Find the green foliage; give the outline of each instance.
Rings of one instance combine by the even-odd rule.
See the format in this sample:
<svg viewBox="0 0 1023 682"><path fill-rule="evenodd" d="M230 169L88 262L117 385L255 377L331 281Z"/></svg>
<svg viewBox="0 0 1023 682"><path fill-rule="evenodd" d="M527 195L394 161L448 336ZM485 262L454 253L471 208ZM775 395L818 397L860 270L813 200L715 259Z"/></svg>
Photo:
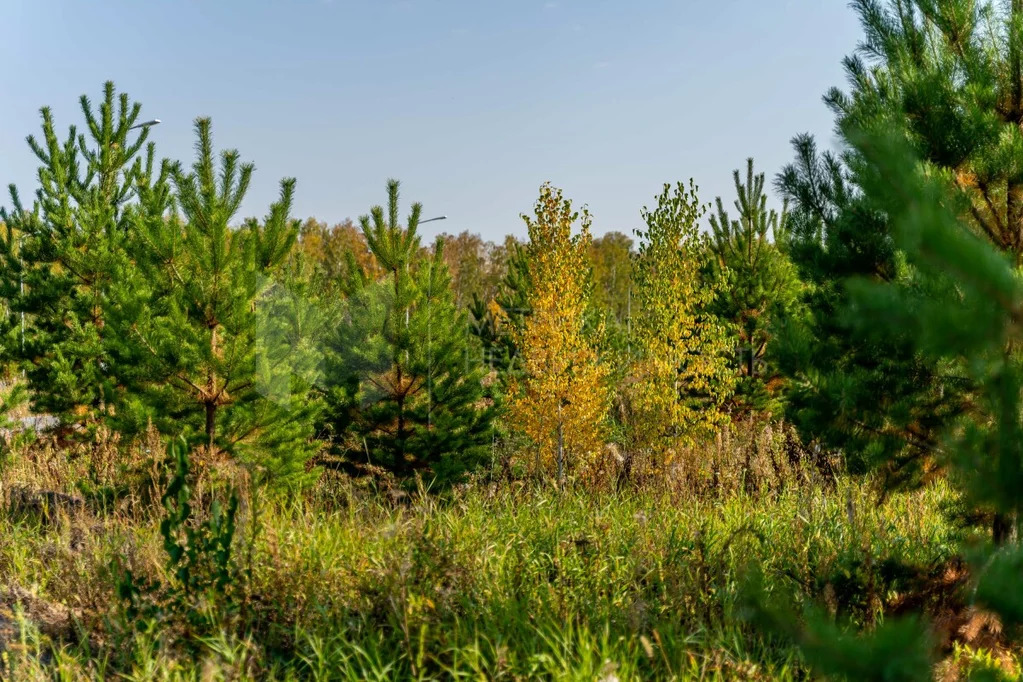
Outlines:
<svg viewBox="0 0 1023 682"><path fill-rule="evenodd" d="M140 617L132 637L114 638L92 614L117 614L123 606L110 598L113 585L102 567L135 548L137 574L167 584L173 579L159 526L165 515L132 517L110 508L87 550L70 561L51 560L67 531L27 526L0 513L0 563L15 584L37 584L44 599L81 605L83 634L100 634L55 646L52 663L33 677L42 678L58 667L72 677L91 666L109 678L152 670L189 679L205 674L232 678L409 679L597 679L612 672L622 681L673 679L812 679L807 662L786 639L754 629L739 618L746 610L741 580L749 563L762 566L770 588L791 595L793 604L822 599L869 546L875 563L856 576L862 590L873 588L887 607L922 588L885 574L887 564L923 570L948 563L961 537L939 511L952 494L945 484L877 503L869 486L843 479L833 494L791 478L784 492L768 495L726 494L714 499L653 486L616 493L515 485L470 485L451 492L447 499L415 494L398 506L329 474L302 500L269 500L260 513L262 532L245 552L247 569L232 585L237 611L196 594L195 605L206 608L213 627L184 629L167 616ZM870 628L872 607L836 589L843 624ZM15 679L30 677L32 654L11 652L23 666ZM193 497L193 522L207 518ZM857 508L855 524L848 519L847 500ZM236 541L234 559L243 557Z"/></svg>
<svg viewBox="0 0 1023 682"><path fill-rule="evenodd" d="M778 371L770 361L769 348L772 344L774 320L785 319L798 315L798 302L801 286L795 269L785 251L788 234L787 201L780 213L772 209L768 210L764 174L754 174L753 159L749 159L745 184L737 169L734 173L738 219L731 218L719 196L716 201L717 213L710 215L712 260L710 274L718 293L712 308L717 315L731 324L737 335L737 347L734 361L738 375L734 399L742 411L776 411L782 394L776 385Z"/></svg>
<svg viewBox="0 0 1023 682"><path fill-rule="evenodd" d="M636 315L633 324L636 356L627 390L633 416L631 420L631 445L650 459L655 470L663 471L678 457L682 448L700 441L725 421L722 407L735 383L727 365L730 342L727 327L710 309L717 292L703 281L700 274L708 256L708 243L699 233L698 222L706 210L699 203L696 185L691 181L688 187L679 182L674 188L666 184L655 209L642 211L647 228L636 233L641 242L634 270Z"/></svg>
<svg viewBox="0 0 1023 682"><path fill-rule="evenodd" d="M811 137L801 136L794 140L797 159L778 176L779 190L794 201L789 252L806 287L804 297L807 313L783 320L773 355L787 380L786 415L800 430L806 441L816 440L844 452L849 470L860 473L879 468L888 478L889 484L919 484L931 469L940 432L962 408L963 396L957 375L945 364L919 355L910 331L893 329L891 334L879 335L849 325L847 279L857 277L916 286L914 273L906 267L892 237L889 221L876 199L860 190L876 171L851 149L841 159L829 153L819 153Z"/></svg>
<svg viewBox="0 0 1023 682"><path fill-rule="evenodd" d="M846 323L840 311L847 305L846 278L856 276L920 287L921 296L927 286L905 263L882 205L861 189L877 172L854 147L859 130L904 137L930 174L947 180L945 200L965 227L1007 253L1016 265L1020 264L1023 208L1019 121L1022 113L1020 3L976 2L972 0L920 0L900 1L860 0L854 4L864 29L863 50L845 61L850 91L833 90L826 96L841 135L851 144L840 157L818 153L809 137L796 138L797 161L778 177L784 194L795 201L792 255L809 287L809 323L791 325L780 363L793 382L790 415L806 435L847 450L855 467L884 467L904 481L917 482L925 477L943 431L969 404L969 381L945 361L920 355L909 332L866 336Z"/></svg>
<svg viewBox="0 0 1023 682"><path fill-rule="evenodd" d="M27 436L17 436L13 431L18 425L16 421L11 419L11 412L16 410L27 402L29 395L26 385L22 382L13 379L0 395L0 428L8 430L8 436L0 438L0 477L2 477L14 445Z"/></svg>
<svg viewBox="0 0 1023 682"><path fill-rule="evenodd" d="M818 154L809 137L796 139L797 161L779 177L779 186L796 201L791 252L810 286L808 323L790 327L782 361L793 381L792 414L805 433L842 447L868 467L879 465L914 483L945 470L963 491L968 508L991 515L994 543L1004 543L1017 535L1023 463L1019 449L1021 372L1016 308L1021 294L1018 269L1023 253L1023 183L1019 121L1023 110L1023 4L962 0L916 0L893 2L862 0L854 3L866 35L860 55L846 60L850 94L835 89L826 97L848 146L841 158ZM977 600L1011 626L1019 617L1014 595L1020 574L1014 546L976 553Z"/></svg>
<svg viewBox="0 0 1023 682"><path fill-rule="evenodd" d="M1019 625L1023 625L1023 596L1017 586L1023 573L1023 545L1013 544L996 549L987 556L982 554L976 557L976 562L981 568L975 594L977 603L994 612L998 613L1004 626L1014 632L1018 632Z"/></svg>
<svg viewBox="0 0 1023 682"><path fill-rule="evenodd" d="M889 217L895 246L905 255L904 264L913 276L889 282L860 278L845 283L849 296L844 323L867 338L906 334L914 351L923 361L952 368L970 389L970 404L940 433L940 462L949 469L966 502L1015 523L1023 506L1023 414L1019 405L1023 392L1023 358L1020 354L1019 308L1023 297L1023 285L1012 259L965 226L955 213L957 195L944 178L926 173L903 140L892 134L887 136L865 135L857 140L859 154L875 172L866 176L861 189ZM914 654L907 662L892 652L926 651L926 631L908 624L893 624L862 638L842 639L835 633L804 637L804 647L824 672L840 673L852 679L926 679ZM1019 600L1014 597L1020 577L1018 545L989 554L979 552L977 600L1013 626L1021 616ZM1002 537L995 536L996 543L1015 535L1014 527Z"/></svg>
<svg viewBox="0 0 1023 682"><path fill-rule="evenodd" d="M831 679L889 681L893 682L928 681L933 679L934 660L931 643L923 632L919 621L912 618L884 622L872 631L863 635L857 634L852 628L840 626L825 614L815 609L802 613L797 626L797 616L779 594L769 607L763 604L763 585L759 591L751 590L754 600L748 616L761 627L783 634L787 640L799 647L809 666L818 674Z"/></svg>
<svg viewBox="0 0 1023 682"><path fill-rule="evenodd" d="M469 307L474 335L480 340L484 363L495 371L502 385L507 386L510 379L516 375L518 352L515 338L517 330L521 330L528 312L530 287L529 278L528 255L525 247L516 241L510 241L507 259L506 271L496 288L495 296L490 301L475 295Z"/></svg>
<svg viewBox="0 0 1023 682"><path fill-rule="evenodd" d="M126 389L115 421L124 432L137 432L151 422L164 433L183 433L193 445L201 443L211 450L235 454L253 466L258 478L283 486L301 485L311 480L305 465L318 448L310 439L319 404L309 399L316 358L313 338L318 330L308 314L311 302L303 299L300 290L290 290L285 266L297 234L297 224L289 218L295 180L282 180L280 199L272 205L264 221L248 220L239 230L229 225L247 191L253 168L251 164L240 164L237 151L222 152L217 170L209 119L196 121L197 158L189 174L175 165L169 171L175 193L171 194L165 182L142 196L145 210L138 211L132 223L132 265L121 270L112 295L111 318L117 328L116 369ZM165 214L172 202L182 213Z"/></svg>
<svg viewBox="0 0 1023 682"><path fill-rule="evenodd" d="M923 163L964 193L965 202L956 207L963 224L1009 255L1018 267L1023 261L1023 235L1018 228L1023 220L1023 135L1018 124L1023 112L1023 33L1020 28L1023 6L1018 1L976 0L859 0L853 3L865 32L861 53L844 61L851 92L833 89L826 97L845 135L861 130L902 134Z"/></svg>
<svg viewBox="0 0 1023 682"><path fill-rule="evenodd" d="M328 406L327 420L336 445L347 454L389 468L402 477L426 469L443 484L453 483L490 456L494 407L487 402L482 381L483 375L465 314L457 309L443 255L443 242L438 242L432 256L422 257L417 229L422 206L414 203L405 228L398 224L398 182L389 181L387 213L379 206L361 220L367 243L386 275L378 281L355 280L337 328L328 339L323 390Z"/></svg>
<svg viewBox="0 0 1023 682"><path fill-rule="evenodd" d="M174 468L162 497L165 515L160 524L165 560L166 583L137 578L130 570L124 569L118 578L117 593L124 603L126 619L137 624L143 619L164 615L182 620L203 635L210 629L209 615L202 605L204 600L215 604L218 610L234 608L241 575L233 556L239 498L233 488L229 493L226 509L217 499L212 502L208 517L200 521L195 518L192 503L193 493L190 484L191 468L187 447L183 441L169 443L168 455L173 461Z"/></svg>
<svg viewBox="0 0 1023 682"><path fill-rule="evenodd" d="M80 99L86 132L71 126L64 141L59 138L50 107L42 107L42 141L30 135L27 142L40 163L38 174L39 187L31 210L23 206L15 186L11 186L12 209L0 211L5 230L0 248L4 266L0 290L10 312L26 318L26 325L7 317L3 331L5 350L25 367L34 409L58 416L66 425L88 421L103 413L116 383L105 369L109 366L108 347L109 338L104 309L115 271L128 260L123 247L145 169L153 164L153 145L145 146L149 129L131 130L139 120L142 105L116 93L113 83L107 82L97 111L85 95Z"/></svg>
<svg viewBox="0 0 1023 682"><path fill-rule="evenodd" d="M593 302L598 309L620 323L626 323L631 313L632 278L634 255L633 240L620 232L612 231L593 239L590 248L592 264Z"/></svg>
<svg viewBox="0 0 1023 682"><path fill-rule="evenodd" d="M517 345L516 334L521 332L528 312L529 277L527 253L525 247L516 240L508 240L508 251L504 275L497 284L493 298L488 300L476 295L468 307L472 332L478 341L483 363L490 372L489 389L499 401L503 400L512 384L521 374L520 350Z"/></svg>
<svg viewBox="0 0 1023 682"><path fill-rule="evenodd" d="M57 414L65 427L103 423L116 429L109 448L43 446L15 459L0 448L0 484L56 500L85 490L84 513L103 523L50 527L0 508L0 574L82 609L75 627L98 637L38 633L19 621L21 677L47 677L46 655L65 676L174 675L216 677L568 679L757 678L931 679L940 653L971 675L1011 674L1011 652L974 649L960 627L941 653L927 617L979 607L998 616L998 643L1015 641L1023 624L1019 527L1023 514L1023 156L1023 0L856 0L866 36L861 55L846 61L852 92L828 94L845 146L839 154L819 153L810 137L795 138L796 159L777 180L793 212L768 210L763 175L735 173L737 217L718 199L709 237L698 232L703 213L694 184L665 187L654 210L644 210L639 253L617 232L594 241L560 191L544 184L524 249L512 238L500 248L468 233L422 248L419 204L400 225L398 182L388 182L388 203L361 219L361 229L291 220L294 180L286 180L264 220L236 221L254 170L233 151L215 154L208 119L197 120L197 158L190 170L157 157L133 126L141 109L108 85L98 111L82 98L88 132L58 139L50 110L43 109L43 141L28 141L41 164L36 202L27 210L13 187L0 238L0 351L4 368L24 369L33 409ZM225 453L248 465L257 483L306 488L304 496L270 502L270 537L252 539L244 573L236 556L239 494L208 489L190 463L189 446L214 464ZM738 407L758 412L784 406L807 439L842 451L856 474L879 467L888 478L814 486L804 450L780 446L788 431L756 430L729 445L728 401L738 373ZM383 469L447 489L440 499L413 492L399 510L334 472L314 488L317 425L351 473ZM563 484L557 493L468 477L495 456L503 395L512 395L509 423L534 446L510 454ZM116 446L150 427L175 436L158 518L150 517L152 460L129 461L136 445ZM951 506L970 519L994 519L992 543L952 527L941 512ZM596 495L568 480L598 486L644 462L634 490ZM9 601L32 602L0 585L0 647L10 631ZM873 488L910 482L930 487L877 501ZM17 383L0 402L0 428L27 390ZM752 565L763 582L752 593L741 588ZM105 628L129 621L130 637Z"/></svg>

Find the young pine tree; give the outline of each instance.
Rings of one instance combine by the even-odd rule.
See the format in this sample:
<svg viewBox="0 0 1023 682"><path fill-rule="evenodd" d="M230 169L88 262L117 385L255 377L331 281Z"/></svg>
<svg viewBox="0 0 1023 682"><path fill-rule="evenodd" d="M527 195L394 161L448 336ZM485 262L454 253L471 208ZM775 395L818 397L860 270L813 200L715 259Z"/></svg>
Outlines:
<svg viewBox="0 0 1023 682"><path fill-rule="evenodd" d="M352 456L366 455L370 463L385 466L400 477L423 471L442 484L454 483L490 456L494 407L485 399L482 373L465 314L457 309L447 269L443 260L443 241L438 243L432 255L423 257L417 230L422 206L414 203L405 228L399 224L399 183L393 180L388 183L388 208L376 207L360 220L366 240L385 276L375 282L361 276L352 286L342 319L328 339L323 391L329 406L327 420L338 448Z"/></svg>
<svg viewBox="0 0 1023 682"><path fill-rule="evenodd" d="M709 311L717 291L703 282L700 274L708 255L708 246L699 233L698 222L706 210L700 206L695 185L691 181L688 189L680 182L674 189L666 184L655 209L642 211L647 228L636 232L641 244L633 275L635 283L632 342L635 357L627 390L632 413L631 440L633 449L657 472L666 469L683 448L708 435L727 418L722 406L730 394L735 380L728 363L732 345L728 327Z"/></svg>
<svg viewBox="0 0 1023 682"><path fill-rule="evenodd" d="M234 454L254 467L259 477L279 485L297 485L308 481L307 463L317 448L311 440L318 404L310 398L310 346L299 338L304 330L289 324L306 318L281 314L283 306L300 304L281 290L285 264L296 239L298 224L289 217L295 180L282 180L280 199L272 205L264 222L250 221L238 229L230 225L248 188L254 166L240 163L237 151L222 152L218 168L208 118L196 120L197 157L189 173L175 165L172 171L174 195L165 190L145 194L146 211L138 211L131 248L135 266L122 271L113 310L118 324L117 364L126 387L118 416L123 428L141 428L150 420L163 432L180 434L214 452ZM173 201L181 213L164 214Z"/></svg>
<svg viewBox="0 0 1023 682"><path fill-rule="evenodd" d="M944 176L971 200L961 206L963 226L982 236L1011 257L1018 267L1023 265L1023 135L1019 123L1023 117L1023 3L1016 0L860 0L854 4L865 33L860 55L844 60L850 86L848 94L834 88L825 99L835 113L839 129L847 139L861 131L899 130L905 135L923 163Z"/></svg>
<svg viewBox="0 0 1023 682"><path fill-rule="evenodd" d="M1019 265L1023 260L1023 139L1019 125L1023 112L1023 3L975 0L861 0L855 3L865 37L858 55L845 59L850 91L832 90L825 99L835 113L838 130L847 144L841 156L818 153L811 137L795 138L797 158L778 178L779 188L794 201L791 255L806 283L807 321L788 326L778 360L789 380L789 415L805 435L844 450L852 469L881 468L892 481L916 483L935 471L941 432L972 403L968 385L954 366L921 354L907 331L867 336L842 315L849 299L843 281L854 275L908 286L919 278L898 248L886 210L861 188L878 172L856 148L855 137L865 131L901 133L930 173L948 179L949 204L957 207L961 227L985 238ZM915 285L926 288L930 283L920 279Z"/></svg>
<svg viewBox="0 0 1023 682"><path fill-rule="evenodd" d="M512 238L508 241L506 271L497 286L497 290L493 298L488 300L475 294L469 309L472 316L473 332L481 343L484 363L495 372L500 383L505 387L516 374L518 366L518 351L515 339L516 335L522 328L528 310L529 278L529 262L526 248Z"/></svg>
<svg viewBox="0 0 1023 682"><path fill-rule="evenodd" d="M740 410L761 412L776 408L780 393L776 385L777 370L766 359L774 320L795 314L800 292L800 283L795 269L785 252L788 218L787 201L780 213L767 207L767 196L764 191L765 175L754 173L754 159L748 159L746 180L744 184L737 169L733 175L737 197L734 203L739 217L732 219L719 196L716 201L717 213L710 216L712 235L711 276L718 292L712 308L720 318L730 323L738 337L734 363L737 367L738 378L734 399Z"/></svg>
<svg viewBox="0 0 1023 682"><path fill-rule="evenodd" d="M84 94L80 101L86 129L82 134L72 125L65 140L59 139L51 109L42 108L42 141L30 135L27 142L40 163L36 199L31 210L25 208L14 185L10 187L13 209L0 211L6 230L1 248L4 267L0 285L11 314L6 346L24 364L34 410L58 416L65 425L90 421L102 414L116 383L109 371L108 345L110 338L104 311L113 273L125 262L124 242L130 230L129 221L144 168L153 166L153 145L146 146L148 127L138 128L141 105L116 92L112 82L105 83L103 100L96 110Z"/></svg>
<svg viewBox="0 0 1023 682"><path fill-rule="evenodd" d="M931 174L900 135L866 135L855 142L858 156L873 172L861 174L860 190L890 219L893 241L914 277L886 281L860 276L843 281L849 294L843 314L851 327L867 338L885 339L905 335L920 361L954 370L969 391L970 407L949 418L937 437L937 454L967 504L1009 520L1008 537L1015 536L1023 505L1023 355L1019 350L1023 344L1023 288L1014 257L971 230L961 211L971 198L955 191L947 177ZM867 634L853 636L821 617L804 618L778 607L760 610L772 627L793 636L818 674L847 679L933 680L935 651L931 635L917 612L902 620L891 619ZM972 541L963 551L973 564L972 602L999 617L1005 638L1017 643L1023 618L1023 597L1018 585L1023 574L1023 546L1019 543L979 545Z"/></svg>
<svg viewBox="0 0 1023 682"><path fill-rule="evenodd" d="M572 471L587 473L598 465L605 438L605 425L609 403L608 368L600 362L595 345L584 329L589 301L588 255L590 242L590 217L584 209L579 234L572 235L573 226L580 217L559 190L544 183L532 217L523 215L529 233L527 307L530 311L516 337L522 375L510 405L511 424L531 439L535 449L534 467L537 473L556 476L560 485Z"/></svg>

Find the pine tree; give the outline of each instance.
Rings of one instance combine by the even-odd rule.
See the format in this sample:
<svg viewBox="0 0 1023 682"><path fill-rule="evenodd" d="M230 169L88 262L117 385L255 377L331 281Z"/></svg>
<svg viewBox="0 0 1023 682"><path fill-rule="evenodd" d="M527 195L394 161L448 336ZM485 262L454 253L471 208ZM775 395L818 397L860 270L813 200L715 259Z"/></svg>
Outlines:
<svg viewBox="0 0 1023 682"><path fill-rule="evenodd" d="M516 335L521 332L528 311L529 277L529 265L527 251L521 244L511 241L505 274L498 285L496 295L489 301L475 294L469 309L472 316L473 332L481 343L484 363L495 372L502 385L507 386L510 380L518 374L518 349L516 345Z"/></svg>
<svg viewBox="0 0 1023 682"><path fill-rule="evenodd" d="M853 149L840 156L819 152L810 136L795 138L796 160L779 175L778 188L794 201L789 252L804 284L805 315L783 321L773 355L786 379L786 415L807 441L814 440L843 452L847 467L853 474L879 469L890 486L916 485L931 474L940 430L963 406L963 395L953 370L919 356L910 335L903 333L866 337L849 324L847 280L853 277L871 278L879 282L908 281L913 278L894 243L888 218L872 197L863 193L861 188L873 171Z"/></svg>
<svg viewBox="0 0 1023 682"><path fill-rule="evenodd" d="M937 433L935 451L968 505L1007 520L1006 538L1017 537L1023 507L1023 357L1019 350L1023 341L1023 284L1013 255L972 230L969 215L970 196L957 191L949 177L932 173L898 133L874 134L855 139L857 156L866 168L858 174L860 192L889 219L893 244L903 256L902 265L912 276L882 280L876 277L857 277L845 281L848 326L868 339L905 338L920 363L950 368L968 389L970 406L949 418ZM855 637L822 618L797 615L780 605L764 608L762 603L752 610L778 632L786 633L798 643L818 673L849 679L932 680L935 650L928 629L918 616L890 620L871 632ZM987 547L974 542L962 549L973 565L974 586L970 593L974 604L998 616L1006 637L1016 639L1023 620L1023 599L1018 588L1023 569L1023 545L1017 542L1001 545L997 536Z"/></svg>
<svg viewBox="0 0 1023 682"><path fill-rule="evenodd" d="M443 260L443 241L439 241L431 256L423 256L417 231L422 205L414 204L403 228L399 223L399 183L393 180L388 183L388 208L376 207L360 220L366 240L385 276L376 282L362 276L351 285L342 320L330 337L322 389L329 405L328 420L336 446L350 457L363 453L370 463L385 466L401 477L424 470L442 484L451 484L489 457L494 407L485 400L482 371L465 314L457 309L447 268Z"/></svg>
<svg viewBox="0 0 1023 682"><path fill-rule="evenodd" d="M512 426L529 437L534 446L535 458L533 464L536 473L555 476L561 485L570 472L593 473L604 444L609 395L607 380L608 368L599 361L594 342L584 331L589 300L588 252L590 245L590 218L585 208L580 216L558 190L545 183L541 188L533 217L523 215L529 233L527 308L529 312L516 336L523 377L513 389L514 396L509 407ZM572 235L573 225L581 218L580 234Z"/></svg>
<svg viewBox="0 0 1023 682"><path fill-rule="evenodd" d="M790 381L789 414L806 436L843 449L854 470L881 467L892 482L917 483L933 473L940 432L970 404L968 384L954 367L921 355L907 332L866 336L846 319L846 277L861 276L910 286L917 276L896 244L886 212L862 188L877 172L854 146L855 137L865 132L900 132L931 174L949 179L950 203L961 193L967 200L955 201L963 227L979 234L1020 263L1023 220L1023 144L1018 124L1023 107L1021 63L1023 4L964 0L860 0L855 3L865 34L859 55L845 59L851 92L834 89L826 96L847 147L839 156L818 153L811 137L796 137L796 161L779 176L779 188L794 201L791 254L808 286L806 323L789 325L779 362Z"/></svg>
<svg viewBox="0 0 1023 682"><path fill-rule="evenodd" d="M146 193L134 220L131 244L133 266L121 269L111 311L120 340L115 353L117 371L125 386L117 417L121 428L129 432L151 422L164 432L181 434L212 452L229 452L254 467L259 477L280 485L299 485L309 480L305 467L317 448L311 439L318 403L310 399L312 350L304 337L302 302L285 288L285 266L297 236L298 224L289 217L295 182L291 179L282 180L280 197L262 223L251 219L238 229L230 226L248 189L254 166L240 163L237 151L222 152L218 168L208 118L196 120L197 157L189 173L174 164L170 173L174 193L167 186ZM166 213L174 205L180 212Z"/></svg>
<svg viewBox="0 0 1023 682"><path fill-rule="evenodd" d="M31 210L24 207L15 186L10 186L12 209L0 212L0 219L7 225L1 250L4 264L1 288L18 328L8 335L8 347L23 364L31 391L33 409L57 415L65 425L92 420L103 413L116 381L109 373L108 334L103 312L113 274L125 259L124 246L133 205L144 168L153 166L154 146L146 146L148 128L139 124L141 105L116 92L112 82L105 83L103 100L95 111L86 95L79 99L87 130L82 134L72 125L65 140L59 139L51 108L42 108L42 141L30 135L27 142L40 163L36 199Z"/></svg>
<svg viewBox="0 0 1023 682"><path fill-rule="evenodd" d="M641 244L634 271L635 287L632 341L636 355L628 392L632 413L631 442L634 450L647 455L646 462L657 472L669 467L683 447L693 444L727 419L722 406L732 390L734 376L728 365L731 343L728 328L710 310L717 291L702 280L701 271L708 256L708 245L700 235L698 224L706 209L699 204L696 186L691 181L688 188L680 182L675 188L666 184L655 209L642 211L647 228L636 232Z"/></svg>
<svg viewBox="0 0 1023 682"><path fill-rule="evenodd" d="M737 197L734 203L739 219L731 218L719 196L716 201L717 214L709 216L712 233L711 247L715 256L711 261L711 272L718 294L713 306L714 312L732 325L738 336L735 361L739 377L734 395L740 409L747 411L775 410L779 396L776 368L767 364L766 358L774 320L796 314L800 285L795 268L784 251L787 240L787 200L780 213L767 207L767 196L764 191L765 175L754 173L754 159L748 159L746 180L744 184L737 169L733 175Z"/></svg>
<svg viewBox="0 0 1023 682"><path fill-rule="evenodd" d="M836 114L838 127L846 137L859 131L888 131L894 128L904 134L921 160L969 197L969 203L963 206L963 223L1011 255L1017 265L1023 265L1023 133L1019 125L1023 113L1023 2L976 0L859 0L853 3L865 32L860 54L844 60L851 92L833 89L825 99Z"/></svg>

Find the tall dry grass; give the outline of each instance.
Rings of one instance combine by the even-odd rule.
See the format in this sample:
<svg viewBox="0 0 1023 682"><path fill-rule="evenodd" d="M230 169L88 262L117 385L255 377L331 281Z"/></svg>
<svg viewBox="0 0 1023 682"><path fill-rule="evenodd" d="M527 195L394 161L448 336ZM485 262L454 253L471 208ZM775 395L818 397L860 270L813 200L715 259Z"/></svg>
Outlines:
<svg viewBox="0 0 1023 682"><path fill-rule="evenodd" d="M5 653L5 669L12 678L239 679L795 679L805 674L796 650L743 621L742 576L753 566L802 599L827 603L837 618L868 627L950 562L962 535L940 512L953 496L943 484L879 504L868 483L853 481L789 452L784 429L749 425L725 433L664 481L636 480L626 487L556 489L548 485L487 475L438 497L423 490L402 496L381 494L381 483L326 471L315 489L300 497L272 497L248 487L242 474L225 462L196 455L195 500L197 523L229 485L241 489L244 502L234 547L239 579L230 602L198 594L192 607L203 628L168 613L131 623L118 596L116 566L152 582L170 580L159 530L166 455L156 435L129 445L101 433L89 443L66 447L44 439L19 446L0 476L2 489L48 490L83 499L82 510L46 518L6 504L0 514L0 575L46 604L70 610L71 632L54 632L6 598L18 639ZM5 602L0 594L0 634Z"/></svg>

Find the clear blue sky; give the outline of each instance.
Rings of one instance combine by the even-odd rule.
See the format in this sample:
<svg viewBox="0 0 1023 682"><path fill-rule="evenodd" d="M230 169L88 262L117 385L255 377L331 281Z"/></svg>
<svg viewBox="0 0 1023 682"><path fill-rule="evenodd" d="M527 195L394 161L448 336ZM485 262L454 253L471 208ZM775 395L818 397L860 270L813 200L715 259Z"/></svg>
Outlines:
<svg viewBox="0 0 1023 682"><path fill-rule="evenodd" d="M525 234L519 213L530 210L541 182L549 179L594 213L594 232L637 228L641 206L651 203L663 183L695 177L705 201L731 193L731 172L752 155L771 177L790 157L789 138L808 130L830 145L833 122L820 97L829 86L845 84L840 61L860 40L857 19L841 0L0 0L0 61L0 184L17 183L26 199L34 187L34 161L23 137L38 130L38 107L52 105L62 130L80 120L77 99L82 92L98 99L108 78L144 104L143 116L163 119L152 135L162 156L191 161L193 118L211 115L218 148L234 147L257 168L243 214L262 216L282 176L298 177L296 215L338 221L384 201L384 181L393 175L403 182L403 199L423 201L426 214L451 216L428 232L471 230L495 240L507 233Z"/></svg>

